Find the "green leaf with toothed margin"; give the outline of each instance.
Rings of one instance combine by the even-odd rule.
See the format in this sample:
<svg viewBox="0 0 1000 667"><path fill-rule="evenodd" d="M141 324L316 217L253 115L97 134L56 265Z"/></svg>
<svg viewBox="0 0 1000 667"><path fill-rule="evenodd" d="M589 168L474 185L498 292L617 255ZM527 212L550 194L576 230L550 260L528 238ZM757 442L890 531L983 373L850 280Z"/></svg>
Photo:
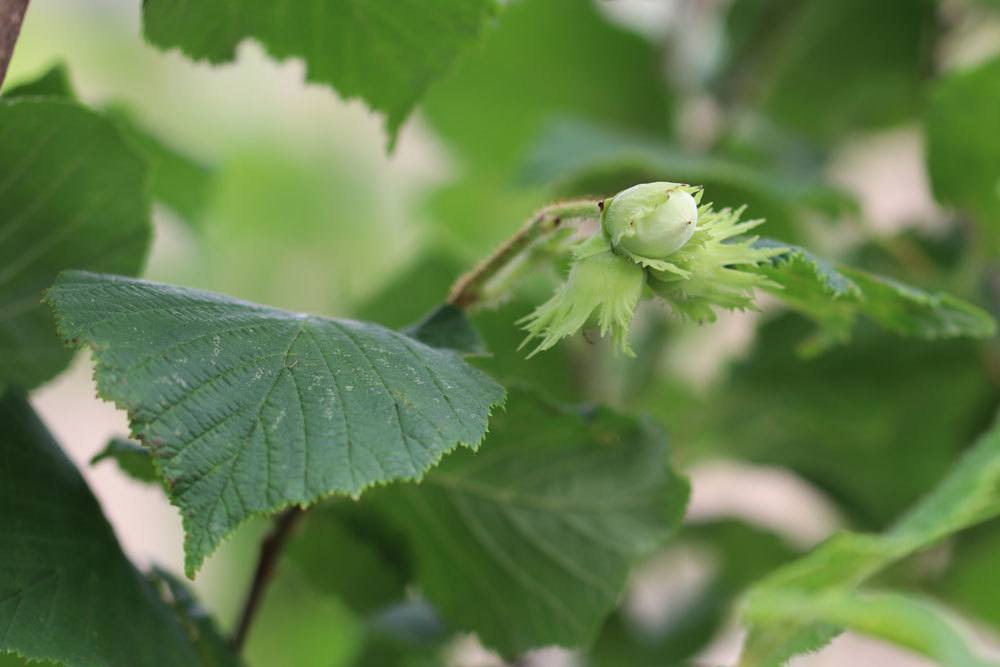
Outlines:
<svg viewBox="0 0 1000 667"><path fill-rule="evenodd" d="M436 0L430 4L421 0L298 0L292 3L275 0L146 0L143 4L143 23L146 40L162 48L178 47L191 58L217 63L235 60L237 45L249 36L257 40L276 58L300 57L306 62L306 80L330 85L347 99L361 97L371 108L384 114L391 144L399 128L431 83L446 72L459 54L474 43L498 4L492 0Z"/></svg>
<svg viewBox="0 0 1000 667"><path fill-rule="evenodd" d="M889 278L851 267L834 265L801 248L766 239L760 239L754 244L758 247L781 247L787 250L772 259L748 270L760 273L772 281L773 286L764 288L791 308L815 320L821 329L801 345L801 350L807 353L815 353L850 339L858 319L863 316L897 335L928 340L955 338L989 338L996 334L996 323L991 315L977 306L943 292L927 292L904 284Z"/></svg>
<svg viewBox="0 0 1000 667"><path fill-rule="evenodd" d="M417 582L425 595L455 629L476 632L485 644L509 656L543 645L585 646L594 640L604 619L621 600L630 566L657 548L680 523L688 495L688 482L669 466L663 436L649 424L601 409L584 414L551 405L526 392L511 393L507 409L493 420L488 447L479 453L464 452L450 457L419 484L396 485L373 493L368 499L408 535L416 563Z"/></svg>
<svg viewBox="0 0 1000 667"><path fill-rule="evenodd" d="M184 667L200 664L186 634L158 593L124 556L112 529L80 474L60 449L23 396L9 392L0 398L0 658L8 651L35 660L47 660L69 667Z"/></svg>
<svg viewBox="0 0 1000 667"><path fill-rule="evenodd" d="M403 334L370 323L333 319L279 310L207 292L118 277L71 271L62 274L47 294L63 338L90 346L95 357L98 392L128 411L133 435L149 447L173 503L181 509L185 531L186 570L191 575L231 531L251 516L272 513L291 505L307 505L334 493L356 496L370 486L397 480L416 480L459 444L475 450L485 434L490 411L504 400L503 389L452 351L431 348Z"/></svg>

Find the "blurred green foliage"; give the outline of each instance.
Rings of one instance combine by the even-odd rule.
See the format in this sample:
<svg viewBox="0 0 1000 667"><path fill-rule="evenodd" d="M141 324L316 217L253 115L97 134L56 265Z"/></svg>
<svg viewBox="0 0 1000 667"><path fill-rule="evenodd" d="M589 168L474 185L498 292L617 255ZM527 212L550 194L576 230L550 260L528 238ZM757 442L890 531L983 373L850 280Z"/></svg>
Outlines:
<svg viewBox="0 0 1000 667"><path fill-rule="evenodd" d="M81 98L103 110L134 147L153 157L153 193L174 215L158 215L151 275L292 309L372 320L396 329L414 323L440 303L454 280L549 199L580 194L606 195L639 180L680 180L706 185L706 196L720 205L748 205L747 217L768 219L762 234L824 250L823 255L901 278L932 291L943 289L998 311L996 246L1000 225L1000 69L995 42L972 64L947 52L968 17L997 17L995 1L740 0L673 13L659 30L646 30L659 16L627 20L606 3L583 0L510 0L490 18L434 56L433 79L410 79L406 96L369 95L387 81L351 79L346 86L389 114L392 130L415 102L413 119L401 127L394 155L382 156L381 121L334 102L329 89L303 86L300 66L275 67L254 47L228 43L223 56L237 64L210 70L155 51L139 40L138 6L107 4L84 12L67 1L34 0L4 95L66 95L70 77L55 63L68 61ZM667 426L675 459L687 465L722 458L780 467L817 488L858 530L882 530L940 480L988 423L997 405L1000 362L995 341L911 341L861 326L855 341L806 360L797 353L812 326L766 302L765 313L738 318L746 345L725 350L707 330L676 322L657 306L642 311L635 336L638 360L619 359L587 332L528 362L517 349L523 335L516 322L540 302L564 268L558 261L526 277L509 300L471 316L491 355L470 360L504 385L529 386L562 402L608 401L627 413L648 413ZM438 663L442 629L404 586L413 568L393 538L325 508L310 519L331 522L314 543L307 523L268 595L247 651L250 665L413 665ZM595 666L687 660L710 641L746 586L797 554L783 539L760 528L724 521L686 527L667 548L696 545L715 564L709 582L679 619L651 633L622 610L612 615L586 659ZM898 171L918 173L906 186L876 170L863 175L885 199L927 200L925 173L939 208L925 210L944 240L917 239L904 225L875 225L868 196L834 175L843 156L884 129L924 137L927 161L913 166L900 154ZM1000 630L1000 582L994 572L1000 532L995 520L954 538L942 567L911 584ZM243 579L233 575L205 588L209 607L229 610ZM254 554L250 547L227 551L241 578ZM713 370L705 379L682 371L706 359ZM395 617L386 607L402 598L406 608Z"/></svg>

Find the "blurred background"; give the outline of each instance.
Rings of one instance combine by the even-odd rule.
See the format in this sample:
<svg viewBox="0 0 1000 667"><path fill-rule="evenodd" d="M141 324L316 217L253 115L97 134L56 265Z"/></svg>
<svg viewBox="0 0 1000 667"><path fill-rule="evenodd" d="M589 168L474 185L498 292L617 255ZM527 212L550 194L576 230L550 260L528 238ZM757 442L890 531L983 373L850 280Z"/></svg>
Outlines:
<svg viewBox="0 0 1000 667"><path fill-rule="evenodd" d="M287 308L402 326L441 301L454 277L515 230L532 210L558 196L611 193L641 180L679 180L706 185L706 198L722 205L748 204L748 216L768 219L761 233L933 288L942 288L989 305L995 297L982 277L995 257L990 237L973 219L935 202L927 169L928 109L935 81L1000 55L1000 4L986 0L512 0L484 36L429 93L388 154L382 122L359 102L344 102L329 87L305 84L300 61L275 62L255 42L243 42L235 64L213 67L154 49L141 39L140 0L32 0L8 77L12 86L64 61L80 97L89 104L122 106L151 132L195 160L209 185L184 219L166 208L155 211L156 236L145 276ZM502 382L532 382L562 401L602 401L631 412L650 412L669 428L674 459L692 476L694 495L685 532L640 572L621 612L609 622L594 664L632 664L616 654L615 623L645 627L661 654L690 658L697 664L730 664L742 639L732 603L746 584L838 529L880 530L933 484L991 418L998 395L994 351L966 341L927 344L863 330L851 345L805 361L799 352L811 325L764 302L761 312L724 315L712 326L680 323L655 303L642 307L636 329L636 361L615 356L596 336L579 336L527 364L515 350L521 336L513 323L549 294L562 267L549 261L525 279L510 301L475 316L495 357L478 362ZM89 360L80 354L70 370L33 395L35 405L92 485L130 557L182 572L181 520L159 490L131 482L110 464L87 465L109 436L128 434L124 414L94 397ZM360 624L340 602L308 589L285 567L249 642L251 665L349 665L359 643ZM885 575L936 594L988 645L1000 628L1000 527L988 524ZM224 626L232 625L264 526L240 529L201 572L194 585ZM819 654L795 660L796 665L914 666L928 664L874 641L846 634ZM501 665L469 639L454 654L455 665ZM576 664L574 655L545 650L527 660L540 664ZM967 132L997 132L998 113Z"/></svg>

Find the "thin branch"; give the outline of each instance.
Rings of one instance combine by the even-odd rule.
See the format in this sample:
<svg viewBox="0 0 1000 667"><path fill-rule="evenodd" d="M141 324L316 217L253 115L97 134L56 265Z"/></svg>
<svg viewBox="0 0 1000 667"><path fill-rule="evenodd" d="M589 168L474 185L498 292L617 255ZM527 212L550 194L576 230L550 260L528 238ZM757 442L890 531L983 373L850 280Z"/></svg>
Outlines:
<svg viewBox="0 0 1000 667"><path fill-rule="evenodd" d="M0 86L2 86L21 28L24 16L30 0L0 0Z"/></svg>
<svg viewBox="0 0 1000 667"><path fill-rule="evenodd" d="M249 632L250 627L262 600L264 591L273 575L277 560L304 511L301 507L293 506L276 517L271 531L261 543L259 556L254 576L240 615L236 629L231 640L232 647L238 652L242 650Z"/></svg>
<svg viewBox="0 0 1000 667"><path fill-rule="evenodd" d="M520 230L502 244L491 254L470 271L459 278L452 287L446 302L463 309L468 309L480 300L486 284L535 242L557 229L565 219L593 219L599 216L603 202L598 200L585 199L560 202L544 207L530 218Z"/></svg>

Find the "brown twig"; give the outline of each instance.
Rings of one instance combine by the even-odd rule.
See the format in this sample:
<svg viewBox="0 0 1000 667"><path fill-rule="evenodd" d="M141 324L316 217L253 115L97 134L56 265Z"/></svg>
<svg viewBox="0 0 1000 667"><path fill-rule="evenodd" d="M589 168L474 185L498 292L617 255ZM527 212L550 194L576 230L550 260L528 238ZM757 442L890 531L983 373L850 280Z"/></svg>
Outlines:
<svg viewBox="0 0 1000 667"><path fill-rule="evenodd" d="M21 28L28 5L30 0L0 0L0 86L2 86Z"/></svg>
<svg viewBox="0 0 1000 667"><path fill-rule="evenodd" d="M447 300L448 304L467 310L481 298L484 286L505 267L530 246L549 233L557 229L563 220L578 218L596 218L600 213L601 201L586 199L560 202L544 207L530 218L521 229L502 244L492 253L467 273L461 276L452 286Z"/></svg>
<svg viewBox="0 0 1000 667"><path fill-rule="evenodd" d="M277 560L295 527L304 512L300 507L293 506L277 516L271 531L261 543L259 556L253 579L241 612L237 626L231 640L232 647L238 652L242 650L249 632L250 627L262 600L264 591L273 574Z"/></svg>

